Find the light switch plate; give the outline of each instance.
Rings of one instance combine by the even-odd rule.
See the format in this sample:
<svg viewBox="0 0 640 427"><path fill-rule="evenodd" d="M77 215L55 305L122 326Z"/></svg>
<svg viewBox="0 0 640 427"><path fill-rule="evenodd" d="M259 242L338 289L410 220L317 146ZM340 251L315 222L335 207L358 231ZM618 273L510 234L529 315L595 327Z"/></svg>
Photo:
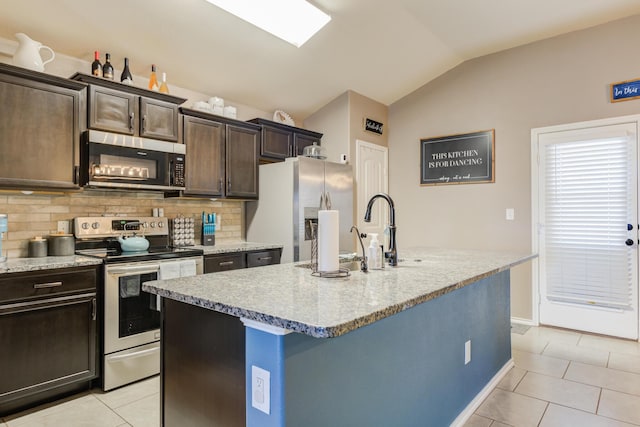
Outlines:
<svg viewBox="0 0 640 427"><path fill-rule="evenodd" d="M506 211L506 220L514 220L515 215L514 210L513 208L507 208Z"/></svg>
<svg viewBox="0 0 640 427"><path fill-rule="evenodd" d="M252 407L253 407L267 414L270 414L270 372L256 366L252 364L251 375L251 385Z"/></svg>

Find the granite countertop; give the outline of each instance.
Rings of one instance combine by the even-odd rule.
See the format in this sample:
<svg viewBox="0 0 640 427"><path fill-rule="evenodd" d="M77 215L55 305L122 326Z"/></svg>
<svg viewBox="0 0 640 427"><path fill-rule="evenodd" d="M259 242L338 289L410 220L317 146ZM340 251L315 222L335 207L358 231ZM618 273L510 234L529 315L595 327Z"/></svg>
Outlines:
<svg viewBox="0 0 640 427"><path fill-rule="evenodd" d="M0 263L0 274L37 271L41 270L87 266L101 265L103 260L95 258L76 255L70 256L53 256L33 258L20 258L8 259L6 262Z"/></svg>
<svg viewBox="0 0 640 427"><path fill-rule="evenodd" d="M97 258L76 255L70 256L53 256L33 258L14 258L0 264L0 274L22 272L26 272L50 269L65 268L90 265L98 265L102 264L102 260ZM203 250L205 255L229 253L257 250L262 250L282 248L283 244L265 244L249 242L230 242L212 246L203 246L199 245L190 247Z"/></svg>
<svg viewBox="0 0 640 427"><path fill-rule="evenodd" d="M238 242L228 242L217 244L214 246L208 246L198 245L192 247L194 248L204 250L204 255L221 254L247 251L264 250L283 248L283 244L270 244L240 241Z"/></svg>
<svg viewBox="0 0 640 427"><path fill-rule="evenodd" d="M168 298L315 337L336 337L427 301L534 258L532 254L423 248L401 250L399 266L362 273L358 269L345 278L323 278L312 276L310 270L292 263L260 267L259 274L253 269L243 269L191 277L143 283L143 290Z"/></svg>

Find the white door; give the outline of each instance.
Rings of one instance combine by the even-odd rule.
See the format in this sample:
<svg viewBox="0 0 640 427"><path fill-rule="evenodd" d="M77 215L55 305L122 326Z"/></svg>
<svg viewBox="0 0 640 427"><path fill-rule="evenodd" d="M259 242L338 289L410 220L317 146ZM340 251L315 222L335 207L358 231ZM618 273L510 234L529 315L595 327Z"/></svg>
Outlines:
<svg viewBox="0 0 640 427"><path fill-rule="evenodd" d="M359 140L356 140L356 177L357 199L356 213L357 217L357 226L362 233L379 233L379 242L384 242L383 232L388 223L388 205L383 201L377 200L373 207L370 224L363 221L368 201L374 195L381 192L388 193L388 148L379 145Z"/></svg>
<svg viewBox="0 0 640 427"><path fill-rule="evenodd" d="M532 130L534 168L537 172L537 195L534 188L534 239L539 255L539 321L544 324L633 339L638 339L638 153L638 117L613 119Z"/></svg>

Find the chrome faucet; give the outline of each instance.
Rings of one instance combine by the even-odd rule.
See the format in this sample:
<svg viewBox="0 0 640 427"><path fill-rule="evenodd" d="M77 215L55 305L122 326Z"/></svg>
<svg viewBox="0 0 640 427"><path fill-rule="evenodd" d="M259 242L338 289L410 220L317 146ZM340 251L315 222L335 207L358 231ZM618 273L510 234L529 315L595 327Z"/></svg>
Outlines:
<svg viewBox="0 0 640 427"><path fill-rule="evenodd" d="M388 194L384 193L378 193L371 197L368 203L365 214L364 219L365 222L371 222L371 211L374 201L379 198L385 199L389 205L389 230L390 234L389 236L390 240L388 252L384 254L387 259L390 266L397 266L398 260L396 244L396 234L395 211L394 202Z"/></svg>
<svg viewBox="0 0 640 427"><path fill-rule="evenodd" d="M350 230L351 233L355 229L359 241L362 249L362 257L360 261L361 271L363 272L367 272L368 268L367 259L364 246L362 239L362 238L366 238L367 235L364 233L360 233L357 227L356 226L352 226Z"/></svg>

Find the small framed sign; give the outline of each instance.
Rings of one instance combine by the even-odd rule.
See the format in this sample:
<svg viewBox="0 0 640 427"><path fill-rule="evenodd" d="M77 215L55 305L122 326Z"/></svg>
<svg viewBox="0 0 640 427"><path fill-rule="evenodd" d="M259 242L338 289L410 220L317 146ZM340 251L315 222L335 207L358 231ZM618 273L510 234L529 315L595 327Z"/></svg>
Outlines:
<svg viewBox="0 0 640 427"><path fill-rule="evenodd" d="M635 80L625 81L611 84L611 102L617 102L640 98L640 78Z"/></svg>
<svg viewBox="0 0 640 427"><path fill-rule="evenodd" d="M421 154L420 185L428 185L474 183L494 183L494 130L493 130L480 131L471 133L420 139Z"/></svg>
<svg viewBox="0 0 640 427"><path fill-rule="evenodd" d="M364 121L364 127L366 131L368 131L381 135L383 134L383 123L375 121L375 120L369 118L365 118Z"/></svg>

